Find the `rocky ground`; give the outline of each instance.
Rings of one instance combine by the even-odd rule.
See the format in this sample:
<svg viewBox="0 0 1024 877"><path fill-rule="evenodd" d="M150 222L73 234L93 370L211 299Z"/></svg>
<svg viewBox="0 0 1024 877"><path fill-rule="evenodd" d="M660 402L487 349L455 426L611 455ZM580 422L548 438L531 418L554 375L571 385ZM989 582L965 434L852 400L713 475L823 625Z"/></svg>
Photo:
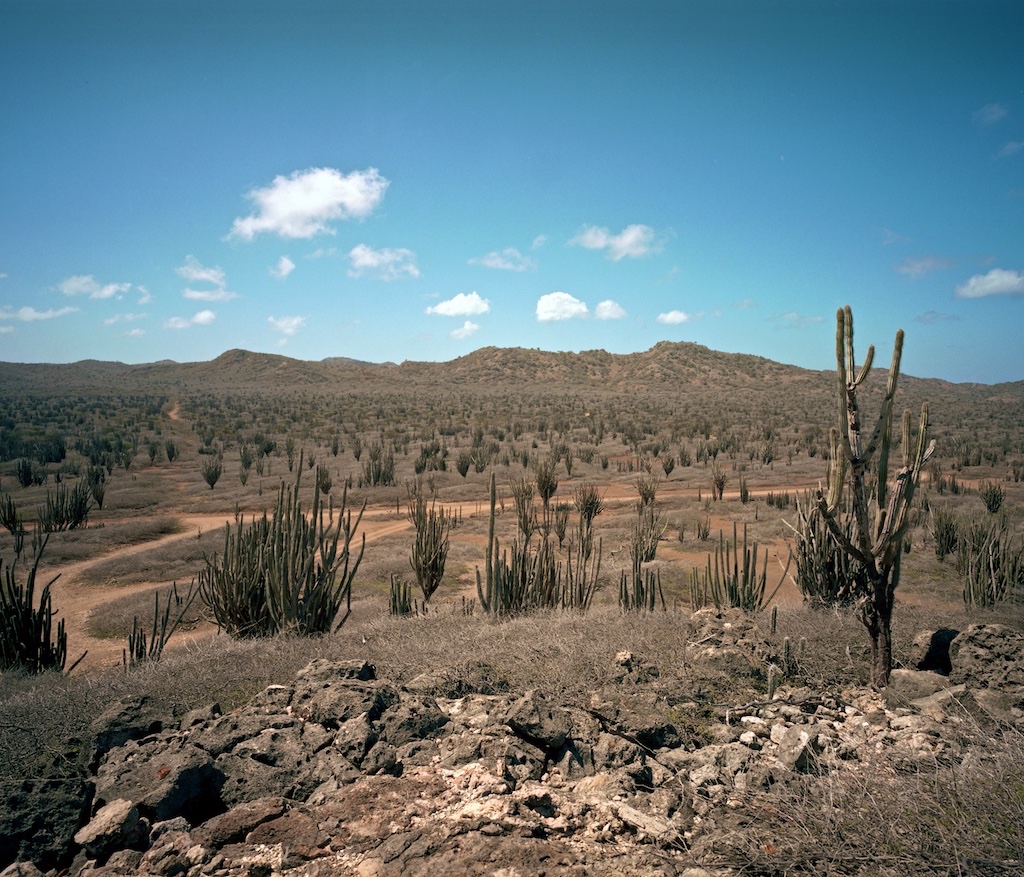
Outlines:
<svg viewBox="0 0 1024 877"><path fill-rule="evenodd" d="M883 873L870 863L830 872L826 863L804 862L801 871L765 869L772 851L755 830L773 817L768 792L790 783L806 785L826 807L830 780L862 770L929 770L937 764L962 765L979 756L983 727L1024 732L1024 636L997 625L978 625L961 632L926 631L915 644L915 669L896 670L885 693L862 689L825 693L782 686L770 697L739 704L714 703L713 695L683 687L671 668L653 666L640 655L617 656L613 683L593 692L588 708L560 703L556 692L502 693L482 682L424 674L399 688L364 662L311 662L290 685L272 685L243 709L223 714L215 704L172 722L151 712L145 699L123 702L94 723L93 778L75 785L28 780L7 799L0 821L0 864L11 863L1 876L150 874L165 877L261 877L288 872L315 877L391 877L399 875L621 875L715 877L776 873ZM690 619L689 656L732 674L774 662L783 681L785 670L754 622L742 613L705 610ZM970 862L954 863L962 874L1024 874L1024 862L1003 857L971 870ZM749 844L760 843L759 871L750 867ZM917 873L905 864L892 873Z"/></svg>

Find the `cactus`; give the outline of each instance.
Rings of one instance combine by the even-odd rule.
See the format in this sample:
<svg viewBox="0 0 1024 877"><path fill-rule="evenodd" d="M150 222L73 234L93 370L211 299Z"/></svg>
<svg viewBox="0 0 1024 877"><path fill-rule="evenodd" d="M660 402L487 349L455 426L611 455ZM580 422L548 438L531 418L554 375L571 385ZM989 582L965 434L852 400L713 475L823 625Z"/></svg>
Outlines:
<svg viewBox="0 0 1024 877"><path fill-rule="evenodd" d="M57 577L43 587L40 593L38 608L35 604L35 587L39 564L49 536L40 537L37 532L33 539L33 562L23 584L16 580L16 561L3 570L3 578L0 582L0 672L18 669L34 674L52 670L60 671L64 669L67 655L67 637L63 620L59 621L54 629L55 612L52 606L50 590Z"/></svg>
<svg viewBox="0 0 1024 877"><path fill-rule="evenodd" d="M716 547L713 567L710 553L701 576L695 567L691 572L691 600L694 610L703 607L710 601L718 608L740 608L749 612L760 612L772 600L781 586L792 560L791 554L778 583L771 592L767 593L767 548L764 554L764 565L759 573L757 560L758 546L754 541L748 548L747 529L745 524L742 548L742 564L736 522L731 545L725 542L721 530L719 543Z"/></svg>
<svg viewBox="0 0 1024 877"><path fill-rule="evenodd" d="M301 460L293 486L281 485L277 505L270 519L265 513L246 527L237 514L235 530L226 527L224 555L206 559L206 567L199 575L200 594L220 626L233 636L256 637L288 630L302 635L316 635L340 628L351 612L351 585L365 550L365 533L358 554L354 556L352 542L362 517L362 509L353 523L351 510L347 508L347 488L343 491L337 523L325 524L319 489L315 485L311 512L308 519L298 500L302 466Z"/></svg>
<svg viewBox="0 0 1024 877"><path fill-rule="evenodd" d="M128 648L123 650L122 659L126 669L139 665L147 661L159 661L167 643L190 608L198 594L193 582L184 598L178 594L176 583L172 585L162 615L160 608L160 595L156 592L152 626L149 638L138 625L138 618L134 616L132 632L128 635ZM172 606L177 610L175 618L171 621Z"/></svg>
<svg viewBox="0 0 1024 877"><path fill-rule="evenodd" d="M392 573L390 578L389 599L389 614L393 616L407 616L413 614L414 608L410 583L402 580L396 574Z"/></svg>
<svg viewBox="0 0 1024 877"><path fill-rule="evenodd" d="M864 436L857 392L870 373L875 349L870 345L859 372L855 366L852 310L847 306L837 312L836 348L838 403L838 426L830 431L829 491L817 490L817 506L836 543L853 559L858 568L856 595L860 618L871 639L872 683L878 687L886 686L892 667L891 625L895 590L899 583L901 559L910 510L923 466L934 451L935 443L927 440L929 419L927 402L922 406L916 442L912 434L910 411L904 411L902 426L903 465L889 482L889 461L893 443L892 430L894 396L896 392L904 334L902 330L897 331L885 393L877 421L869 435ZM844 527L846 516L842 510L843 489L849 486L852 523ZM878 481L869 482L869 473L874 467Z"/></svg>
<svg viewBox="0 0 1024 877"><path fill-rule="evenodd" d="M824 607L831 608L850 605L857 600L859 567L850 555L841 548L829 531L810 496L806 494L804 498L796 501L797 520L795 525L784 521L795 534L796 573L793 579L805 602L816 608ZM852 520L847 518L842 524L846 537L852 537Z"/></svg>
<svg viewBox="0 0 1024 877"><path fill-rule="evenodd" d="M449 532L451 525L451 519L442 506L439 510L432 502L429 508L423 493L418 493L410 501L408 514L415 527L416 535L410 559L410 564L424 597L424 603L428 602L441 583L444 574L449 545Z"/></svg>
<svg viewBox="0 0 1024 877"><path fill-rule="evenodd" d="M659 599L662 611L667 611L660 578L660 569L656 572L649 569L642 569L640 558L634 555L632 559L632 569L629 575L624 569L620 575L619 598L619 608L624 611L655 611Z"/></svg>

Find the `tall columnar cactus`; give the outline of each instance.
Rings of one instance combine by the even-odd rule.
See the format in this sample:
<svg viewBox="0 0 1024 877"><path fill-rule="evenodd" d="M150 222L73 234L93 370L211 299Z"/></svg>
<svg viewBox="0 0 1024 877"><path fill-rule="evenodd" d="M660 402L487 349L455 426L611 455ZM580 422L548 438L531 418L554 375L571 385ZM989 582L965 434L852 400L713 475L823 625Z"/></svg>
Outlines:
<svg viewBox="0 0 1024 877"><path fill-rule="evenodd" d="M817 506L837 544L851 556L863 574L858 579L856 598L861 620L871 637L873 685L886 686L892 666L891 624L895 589L899 585L901 555L913 499L923 465L934 451L934 441L928 443L928 405L922 405L917 436L912 435L910 412L905 410L902 421L902 466L889 478L893 412L904 334L898 330L881 411L870 433L865 436L857 396L858 389L869 375L875 349L870 345L860 370L855 367L852 312L848 305L837 312L836 356L837 360L838 426L830 431L831 448L828 493L818 489ZM852 531L841 523L844 488L848 486ZM876 457L877 481L869 478Z"/></svg>

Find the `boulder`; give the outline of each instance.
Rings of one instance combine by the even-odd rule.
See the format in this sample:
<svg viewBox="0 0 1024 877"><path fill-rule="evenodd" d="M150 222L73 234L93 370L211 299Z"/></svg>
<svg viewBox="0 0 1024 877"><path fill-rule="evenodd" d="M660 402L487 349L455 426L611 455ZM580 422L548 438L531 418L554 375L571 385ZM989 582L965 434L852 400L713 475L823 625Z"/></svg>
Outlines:
<svg viewBox="0 0 1024 877"><path fill-rule="evenodd" d="M74 835L75 842L81 846L90 858L103 862L115 851L126 849L144 849L148 842L149 826L147 821L140 817L138 809L130 800L118 799L108 803L99 809L91 821Z"/></svg>

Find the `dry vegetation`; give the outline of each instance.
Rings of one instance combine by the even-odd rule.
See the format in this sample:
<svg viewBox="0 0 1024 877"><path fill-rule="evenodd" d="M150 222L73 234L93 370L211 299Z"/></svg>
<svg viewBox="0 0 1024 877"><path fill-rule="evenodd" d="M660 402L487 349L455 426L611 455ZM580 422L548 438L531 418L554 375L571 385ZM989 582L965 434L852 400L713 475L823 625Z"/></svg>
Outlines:
<svg viewBox="0 0 1024 877"><path fill-rule="evenodd" d="M54 608L68 621L69 657L90 653L71 677L31 678L7 672L0 682L1 777L77 774L89 721L114 699L143 692L173 715L216 700L228 709L273 682L286 680L314 656L369 658L383 675L404 681L426 671L442 674L453 687L518 691L537 687L582 704L621 650L628 649L660 665L677 667L682 660L681 619L691 606L690 569L703 566L720 529L730 535L734 522L768 550L769 580L779 580L792 532L795 498L825 479L834 376L684 344L661 344L647 353L618 357L599 351L576 355L518 350L481 350L453 363L370 366L341 360L314 364L233 350L212 363L135 366L87 364L71 367L0 365L0 493L11 496L27 523L58 483L73 484L99 466L105 471L102 507L94 503L84 527L51 535L41 577L53 579ZM367 549L353 586L353 616L335 636L238 642L216 632L197 604L161 660L126 671L118 665L134 618L150 624L154 592L188 584L223 545L225 523L262 512L274 503L282 479L293 480L300 464L308 503L318 465L329 475L335 502L345 484L357 509L365 500ZM942 507L973 519L1004 517L1017 540L1024 517L1024 383L991 387L908 379L897 403L915 410L928 398L938 451L926 472L904 562L894 622L896 663L919 628L993 620L1024 628L1019 587L991 610L964 606L963 581L951 557L937 558L930 508ZM475 573L486 553L489 478L495 473L499 491L495 528L502 542L512 541L517 527L511 484L554 459L558 487L551 502L571 503L576 485L596 484L606 503L593 528L603 545L602 586L590 613L539 613L496 623L475 607ZM964 788L940 777L876 775L859 788L836 788L831 809L799 799L780 803L770 826L773 847L792 847L794 863L817 835L850 844L854 855L870 855L862 808L877 822L894 818L892 800L921 802L901 815L901 831L941 823L954 843L963 843L962 809L998 813L999 793ZM868 682L864 630L848 612L807 609L789 580L778 594L778 638L807 641L793 683L828 691ZM414 579L408 562L414 534L405 507L417 488L455 515L445 576L426 616L391 617L387 613L390 578ZM654 504L663 531L651 569L660 572L668 612L624 613L615 606L619 575L629 568L630 529L637 516L638 478L658 476ZM1022 796L1021 740L1001 741L991 778ZM749 695L693 668L693 689L712 703ZM988 513L978 489L996 483L1004 495L998 513ZM31 459L43 483L18 486L17 465ZM223 462L212 490L200 468L211 457ZM0 530L0 558L14 559L13 536ZM873 377L864 394L869 411L883 384ZM712 499L715 469L725 477L723 499Z"/></svg>

